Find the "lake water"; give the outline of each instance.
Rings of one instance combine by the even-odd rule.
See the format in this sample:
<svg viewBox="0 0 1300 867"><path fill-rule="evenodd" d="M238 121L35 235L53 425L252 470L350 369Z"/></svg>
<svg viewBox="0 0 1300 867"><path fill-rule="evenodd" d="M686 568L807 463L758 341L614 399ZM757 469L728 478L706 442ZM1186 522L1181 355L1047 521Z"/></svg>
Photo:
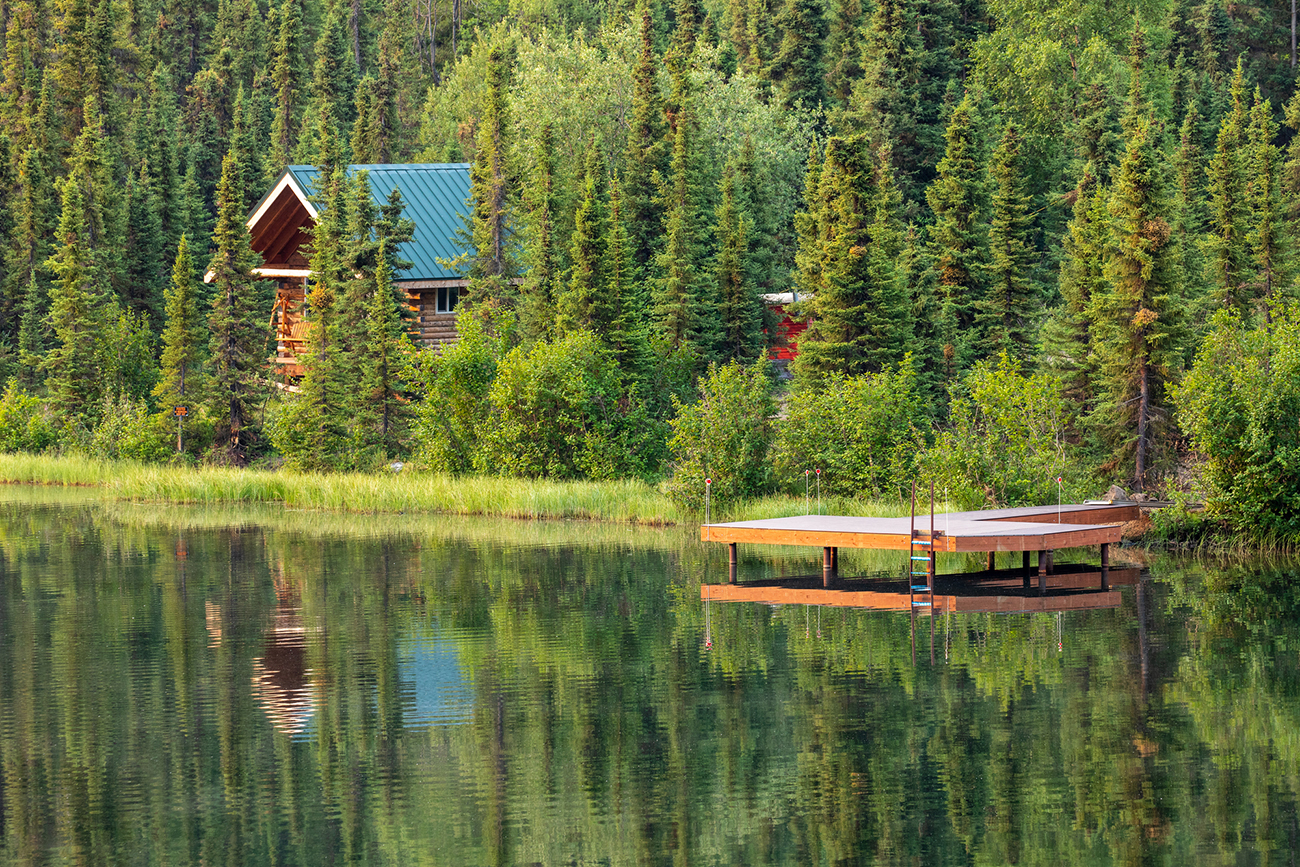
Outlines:
<svg viewBox="0 0 1300 867"><path fill-rule="evenodd" d="M687 532L579 524L96 505L76 493L0 489L0 863L186 865L449 864L1295 864L1300 843L1300 599L1295 568L1152 558L1115 608L1064 613L947 615L936 619L934 663L926 619L915 658L907 613L700 601L700 580L726 581L725 546L702 546ZM742 576L817 570L820 551L743 551ZM878 555L845 556L845 571L903 570Z"/></svg>

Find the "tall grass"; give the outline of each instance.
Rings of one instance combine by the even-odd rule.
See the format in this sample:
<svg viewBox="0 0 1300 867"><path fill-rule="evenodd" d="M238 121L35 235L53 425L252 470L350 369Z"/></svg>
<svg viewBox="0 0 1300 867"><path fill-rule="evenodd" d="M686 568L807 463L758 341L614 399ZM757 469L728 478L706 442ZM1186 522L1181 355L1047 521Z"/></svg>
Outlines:
<svg viewBox="0 0 1300 867"><path fill-rule="evenodd" d="M0 482L99 488L103 497L131 502L202 505L265 504L297 509L355 513L432 513L528 519L578 519L650 525L694 525L704 516L683 513L657 488L642 481L558 481L493 477L456 477L432 473L406 472L398 474L317 474L213 467L185 468L96 460L78 456L0 454ZM713 522L748 520L804 514L818 509L816 498L773 496L711 509ZM827 496L819 507L823 514L878 516L907 515L907 503Z"/></svg>

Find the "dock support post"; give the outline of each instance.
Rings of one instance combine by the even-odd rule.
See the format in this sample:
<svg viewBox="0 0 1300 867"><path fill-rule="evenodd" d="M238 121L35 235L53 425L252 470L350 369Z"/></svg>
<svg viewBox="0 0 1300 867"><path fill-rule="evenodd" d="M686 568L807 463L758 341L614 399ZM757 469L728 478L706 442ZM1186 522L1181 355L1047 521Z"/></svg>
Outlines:
<svg viewBox="0 0 1300 867"><path fill-rule="evenodd" d="M729 583L733 584L737 584L738 562L737 543L733 542L728 544L729 554Z"/></svg>
<svg viewBox="0 0 1300 867"><path fill-rule="evenodd" d="M1047 557L1047 570L1048 574L1055 574L1054 565L1054 549L1048 549L1046 553Z"/></svg>
<svg viewBox="0 0 1300 867"><path fill-rule="evenodd" d="M991 551L987 553L987 570L985 571L991 572L995 571L996 559L996 552Z"/></svg>
<svg viewBox="0 0 1300 867"><path fill-rule="evenodd" d="M1023 585L1024 589L1029 589L1031 585L1030 582L1031 569L1030 560L1030 550L1022 550L1022 571Z"/></svg>
<svg viewBox="0 0 1300 867"><path fill-rule="evenodd" d="M1101 565L1101 587L1104 591L1109 589L1108 573L1109 569L1109 543L1101 543L1100 547Z"/></svg>
<svg viewBox="0 0 1300 867"><path fill-rule="evenodd" d="M1044 550L1038 550L1038 582L1040 594L1045 595L1047 587L1046 580L1048 568L1047 566L1048 560L1048 552Z"/></svg>
<svg viewBox="0 0 1300 867"><path fill-rule="evenodd" d="M831 547L831 553L832 569L838 578L838 547Z"/></svg>
<svg viewBox="0 0 1300 867"><path fill-rule="evenodd" d="M824 587L830 588L834 582L834 549L828 546L823 548L823 581Z"/></svg>

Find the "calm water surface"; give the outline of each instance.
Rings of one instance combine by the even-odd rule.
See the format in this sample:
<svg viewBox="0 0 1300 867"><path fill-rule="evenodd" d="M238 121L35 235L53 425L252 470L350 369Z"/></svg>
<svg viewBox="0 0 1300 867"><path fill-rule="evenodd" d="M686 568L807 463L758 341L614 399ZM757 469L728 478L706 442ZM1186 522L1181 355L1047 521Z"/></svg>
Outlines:
<svg viewBox="0 0 1300 867"><path fill-rule="evenodd" d="M688 534L586 525L206 511L54 501L52 492L0 491L0 861L4 864L683 864L1295 864L1300 843L1300 600L1294 569L1154 559L1117 608L1056 614L959 614L938 619L933 664L926 624L915 663L907 614L753 604L701 605L700 579L726 580L725 549L700 547ZM773 574L815 566L820 551L771 558L756 550L741 565L746 575ZM895 567L884 559L846 562L861 571Z"/></svg>

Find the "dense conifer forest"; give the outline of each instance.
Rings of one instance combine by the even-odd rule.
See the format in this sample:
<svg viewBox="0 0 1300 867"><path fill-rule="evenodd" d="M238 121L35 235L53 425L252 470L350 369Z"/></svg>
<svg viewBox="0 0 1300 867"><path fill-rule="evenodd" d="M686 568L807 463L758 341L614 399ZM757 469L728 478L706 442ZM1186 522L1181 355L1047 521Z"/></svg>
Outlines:
<svg viewBox="0 0 1300 867"><path fill-rule="evenodd" d="M974 506L1097 494L1112 482L1162 495L1204 496L1216 512L1284 534L1300 530L1300 355L1294 242L1300 226L1300 97L1296 96L1294 11L1284 3L1146 0L1133 4L1015 0L289 0L6 0L0 103L0 367L9 384L0 405L0 449L69 450L136 459L276 463L307 469L374 468L398 457L435 470L530 476L663 479L684 504L696 501L706 473L722 498L801 488L811 466L839 493L893 495L931 478ZM376 204L347 164L470 162L458 344L440 353L413 346L393 279L410 226L398 197ZM289 163L320 166L306 371L295 393L274 389L268 361L271 288L248 278L257 261L242 225L249 210ZM762 296L796 292L793 310L810 324L789 372L765 362L777 325ZM178 457L173 406L190 406Z"/></svg>

